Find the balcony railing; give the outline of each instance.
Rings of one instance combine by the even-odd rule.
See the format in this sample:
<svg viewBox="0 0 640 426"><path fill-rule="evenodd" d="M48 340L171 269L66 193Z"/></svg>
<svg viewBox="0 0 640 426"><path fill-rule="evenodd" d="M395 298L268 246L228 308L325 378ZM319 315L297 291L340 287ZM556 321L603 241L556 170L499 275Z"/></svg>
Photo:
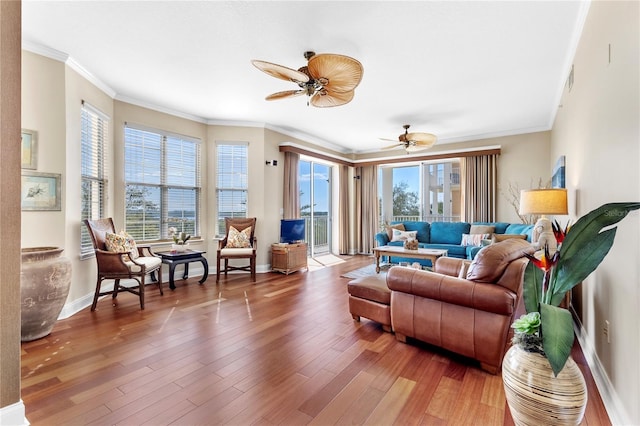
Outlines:
<svg viewBox="0 0 640 426"><path fill-rule="evenodd" d="M393 216L391 220L394 222L415 221L438 222L460 222L460 215L453 216L433 215L427 215L422 217L417 215L415 216ZM380 223L384 223L384 219L380 218Z"/></svg>
<svg viewBox="0 0 640 426"><path fill-rule="evenodd" d="M306 234L305 239L310 245L312 234L314 243L313 252L316 255L330 252L328 237L328 216L315 216L313 219L313 224L311 224L311 217L307 217L303 217L305 220L305 232Z"/></svg>

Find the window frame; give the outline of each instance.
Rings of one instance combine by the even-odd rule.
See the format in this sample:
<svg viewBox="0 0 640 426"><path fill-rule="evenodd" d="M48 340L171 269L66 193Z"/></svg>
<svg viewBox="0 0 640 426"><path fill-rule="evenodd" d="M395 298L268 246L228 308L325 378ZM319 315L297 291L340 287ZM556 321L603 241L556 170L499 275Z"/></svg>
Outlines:
<svg viewBox="0 0 640 426"><path fill-rule="evenodd" d="M201 232L202 160L202 141L198 138L179 134L151 127L125 122L124 127L123 147L124 151L124 201L125 229L138 241L144 243L160 243L172 241L169 232L169 227L177 227L179 232L185 231L194 239L200 238ZM128 209L128 201L129 191L131 187L146 188L159 192L157 200L159 212L158 220L154 221L143 218L141 223L143 235L138 235L140 231L132 229ZM136 141L132 138L140 138L143 134L148 135L149 139L156 138L159 143L158 163L158 169L151 168L151 172L145 172L143 167L141 180L134 180L129 177L135 173L135 169L129 169L130 165L127 155L127 149L134 151ZM183 208L181 217L172 221L169 214L173 198L168 194L174 191L185 191L193 193L193 203L186 208L193 208L193 218L185 218ZM186 156L194 162L182 162L178 164L169 165L176 151L182 151L173 144L185 144L191 144L194 151L192 157ZM193 171L193 185L176 183L170 171L177 169L189 172ZM142 158L148 160L153 157L152 148L145 148L144 144L137 148L141 152ZM155 222L159 228L153 236L145 235L147 223L152 230ZM154 176L157 182L147 181ZM143 199L145 203L149 200Z"/></svg>
<svg viewBox="0 0 640 426"><path fill-rule="evenodd" d="M87 219L94 220L105 217L108 205L108 194L109 176L107 168L110 117L84 100L81 102L80 121L80 142L81 146L80 165L81 185L80 189L81 201L80 217L82 222ZM86 226L82 223L80 235L80 259L91 258L95 253L91 236ZM92 186L88 196L85 192L85 186L88 182ZM86 162L96 162L90 167L89 173L85 173L87 166ZM97 191L98 202L94 202L94 191ZM86 208L87 198L90 198L88 208ZM92 129L84 129L88 124Z"/></svg>
<svg viewBox="0 0 640 426"><path fill-rule="evenodd" d="M225 227L224 218L229 217L248 218L249 191L249 142L237 141L221 141L216 143L216 149L215 153L216 159L216 232L217 237L224 236L226 231ZM244 204L244 209L235 210L233 207L227 212L232 215L222 215L228 211L221 211L223 205L228 206L230 202L232 204L237 203ZM238 198L233 196L229 201L221 202L221 192L239 193L239 201L233 201ZM235 161L223 161L224 156L229 156L242 162L241 167L236 167ZM237 156L235 152L224 153L220 151L226 147L228 150L237 150L244 151L244 155Z"/></svg>

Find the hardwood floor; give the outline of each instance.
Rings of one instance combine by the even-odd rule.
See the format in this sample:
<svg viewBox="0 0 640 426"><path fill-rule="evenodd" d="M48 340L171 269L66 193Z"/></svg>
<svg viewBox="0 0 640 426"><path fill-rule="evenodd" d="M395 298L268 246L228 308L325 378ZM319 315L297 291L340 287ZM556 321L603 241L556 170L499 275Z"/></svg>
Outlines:
<svg viewBox="0 0 640 426"><path fill-rule="evenodd" d="M137 297L126 293L118 295L118 306L112 306L110 298L102 299L93 313L87 309L59 322L48 337L22 344L22 394L28 420L35 425L148 425L261 424L265 425L346 424L513 425L505 400L501 378L479 370L473 362L415 341L403 344L372 321L353 322L348 310L346 285L349 280L339 275L374 261L371 257L353 256L343 263L311 272L299 272L287 276L275 273L258 274L257 283L250 283L249 274L233 274L216 286L214 277L199 285L199 276L176 282L177 289L160 296L155 286L148 286L144 311L140 311ZM572 354L584 372L589 388L589 403L583 425L606 425L611 424L578 346Z"/></svg>

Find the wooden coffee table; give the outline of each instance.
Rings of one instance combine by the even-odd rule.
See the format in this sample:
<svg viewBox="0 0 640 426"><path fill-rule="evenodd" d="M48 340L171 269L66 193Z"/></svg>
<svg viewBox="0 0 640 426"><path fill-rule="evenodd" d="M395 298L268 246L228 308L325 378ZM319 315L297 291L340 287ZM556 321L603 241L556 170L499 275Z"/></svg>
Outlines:
<svg viewBox="0 0 640 426"><path fill-rule="evenodd" d="M430 249L420 248L416 250L410 250L400 246L386 246L382 246L373 248L376 259L376 273L379 273L380 269L379 261L381 256L396 256L401 257L432 260L431 261L434 266L437 258L448 255L448 250Z"/></svg>

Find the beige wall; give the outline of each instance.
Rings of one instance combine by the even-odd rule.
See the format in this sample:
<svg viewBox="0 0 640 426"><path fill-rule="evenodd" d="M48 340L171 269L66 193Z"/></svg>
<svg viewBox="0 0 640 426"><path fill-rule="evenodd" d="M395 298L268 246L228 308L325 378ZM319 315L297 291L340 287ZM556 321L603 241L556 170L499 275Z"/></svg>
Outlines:
<svg viewBox="0 0 640 426"><path fill-rule="evenodd" d="M67 120L65 106L65 65L61 62L28 52L22 51L22 127L36 131L38 135L37 146L37 172L62 174L62 188L66 186L66 128ZM51 246L65 247L65 219L67 192L62 190L61 211L27 211L22 213L22 247ZM69 256L68 250L64 254Z"/></svg>
<svg viewBox="0 0 640 426"><path fill-rule="evenodd" d="M20 137L21 73L20 48L21 2L0 2L0 158L2 162L0 174L0 227L2 234L0 241L0 321L1 328L0 339L0 424L21 424L24 419L24 406L20 399L20 223Z"/></svg>
<svg viewBox="0 0 640 426"><path fill-rule="evenodd" d="M604 203L618 201L640 201L640 83L640 18L640 3L635 1L603 2L592 2L574 61L574 83L570 91L567 87L552 132L550 162L559 155L566 155L568 190L576 195L577 216L581 216ZM640 233L640 214L636 211L620 222L614 246L598 269L582 285L583 326L586 334L583 338L587 351L594 352L592 361L596 364L596 373L602 368L603 377L599 386L615 424L640 424L640 318L637 310L640 305L640 275L638 266ZM602 331L605 319L610 322L612 342L608 343ZM609 44L611 48L611 62L609 62Z"/></svg>

